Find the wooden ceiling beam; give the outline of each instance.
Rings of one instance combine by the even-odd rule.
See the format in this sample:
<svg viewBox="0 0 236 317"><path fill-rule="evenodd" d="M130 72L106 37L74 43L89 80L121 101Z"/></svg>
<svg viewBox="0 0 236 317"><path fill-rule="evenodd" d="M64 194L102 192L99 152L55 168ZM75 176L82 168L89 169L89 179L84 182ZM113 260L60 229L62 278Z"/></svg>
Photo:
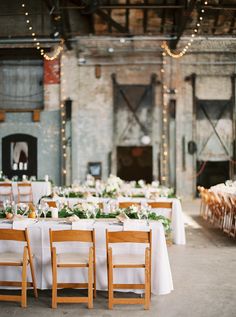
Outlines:
<svg viewBox="0 0 236 317"><path fill-rule="evenodd" d="M147 32L148 16L148 11L147 9L143 9L143 32L145 33ZM145 5L148 5L148 0L146 0L144 1Z"/></svg>
<svg viewBox="0 0 236 317"><path fill-rule="evenodd" d="M190 1L186 9L185 9L181 12L180 12L178 16L176 16L176 12L174 13L174 22L173 24L176 25L177 23L177 28L176 32L177 32L175 40L171 40L169 43L171 49L176 49L178 43L181 37L185 30L191 15L191 14L195 7L197 0L190 0ZM179 20L177 21L175 21L175 20ZM184 5L183 7L185 7Z"/></svg>
<svg viewBox="0 0 236 317"><path fill-rule="evenodd" d="M129 25L130 21L129 20L129 16L130 10L128 9L126 9L125 16L125 26L128 31L129 29ZM129 0L126 0L126 5L129 5Z"/></svg>
<svg viewBox="0 0 236 317"><path fill-rule="evenodd" d="M210 11L211 10L230 10L235 11L236 9L236 5L229 5L223 4L225 5L219 5L215 6L209 5L205 6L207 5L200 6L201 9L206 9Z"/></svg>
<svg viewBox="0 0 236 317"><path fill-rule="evenodd" d="M98 1L94 1L90 3L88 0L82 0L85 6L84 7L83 14L88 15L96 14L97 15L103 19L107 24L109 29L114 28L121 33L128 33L128 32L127 28L123 26L114 20L111 16L111 12L109 13L104 12L99 5L99 3ZM106 5L106 10L110 9L112 7L108 5L107 7Z"/></svg>
<svg viewBox="0 0 236 317"><path fill-rule="evenodd" d="M228 34L232 34L234 29L235 22L236 18L236 11L235 11L232 17L232 18L228 32Z"/></svg>
<svg viewBox="0 0 236 317"><path fill-rule="evenodd" d="M162 19L160 29L160 31L163 35L164 31L164 27L166 19L166 9L162 9L163 13L162 14ZM163 4L166 4L166 0L163 0Z"/></svg>
<svg viewBox="0 0 236 317"><path fill-rule="evenodd" d="M65 8L61 10L62 18L61 24L62 26L62 35L65 41L66 46L68 50L70 50L72 49L71 42L70 44L68 34L71 34L71 27L70 22L68 9ZM67 1L65 0L61 0L63 7L67 5Z"/></svg>
<svg viewBox="0 0 236 317"><path fill-rule="evenodd" d="M71 50L72 49L66 30L67 27L68 34L71 34L68 12L66 8L66 2L65 0L61 0L61 2L56 0L44 0L44 2L49 12L50 16L51 22L54 28L58 30L62 38L64 39L67 49Z"/></svg>
<svg viewBox="0 0 236 317"><path fill-rule="evenodd" d="M130 31L128 30L127 29L127 28L123 26L111 18L109 15L99 8L100 9L98 9L93 13L96 14L102 18L103 20L109 24L118 31L122 33L127 33Z"/></svg>

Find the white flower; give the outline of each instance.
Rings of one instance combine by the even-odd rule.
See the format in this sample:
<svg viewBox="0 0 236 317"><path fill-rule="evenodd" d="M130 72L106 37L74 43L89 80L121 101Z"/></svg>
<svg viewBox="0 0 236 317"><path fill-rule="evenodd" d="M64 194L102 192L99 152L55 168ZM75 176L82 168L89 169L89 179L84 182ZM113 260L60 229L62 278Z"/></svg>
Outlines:
<svg viewBox="0 0 236 317"><path fill-rule="evenodd" d="M131 205L133 206L130 206L130 213L138 213L139 209L139 207L135 205Z"/></svg>
<svg viewBox="0 0 236 317"><path fill-rule="evenodd" d="M141 188L145 187L145 182L143 180L139 180L138 183L138 184Z"/></svg>
<svg viewBox="0 0 236 317"><path fill-rule="evenodd" d="M93 202L89 203L85 202L81 204L81 207L83 211L87 211L87 210L91 212L93 212L93 210L98 208L98 204L96 203L91 203Z"/></svg>

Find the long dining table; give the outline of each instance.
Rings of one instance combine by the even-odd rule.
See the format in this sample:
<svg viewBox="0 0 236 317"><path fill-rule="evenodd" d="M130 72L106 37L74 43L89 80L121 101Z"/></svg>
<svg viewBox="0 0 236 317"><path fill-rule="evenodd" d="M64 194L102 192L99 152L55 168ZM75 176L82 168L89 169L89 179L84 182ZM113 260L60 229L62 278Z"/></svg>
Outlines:
<svg viewBox="0 0 236 317"><path fill-rule="evenodd" d="M102 202L104 206L104 212L109 211L111 205L116 204L120 202L131 201L135 203L137 202L143 204L150 202L172 202L172 210L168 210L164 209L152 210L156 213L167 217L170 217L171 221L172 234L173 242L178 245L185 245L186 243L185 226L184 221L184 217L180 200L176 198L170 198L160 197L156 200L152 200L144 198L121 197L117 199L103 198L96 197L80 198L66 198L57 196L59 197L54 198L54 201L59 200L66 203L71 207L79 203L88 202L92 202L97 203ZM47 198L45 198L44 201L47 202ZM49 199L50 202L53 199Z"/></svg>
<svg viewBox="0 0 236 317"><path fill-rule="evenodd" d="M105 237L106 228L110 231L131 230L152 230L152 272L151 276L152 288L152 294L157 295L162 295L170 293L173 289L173 284L163 225L157 221L147 221L130 220L126 225L118 223L115 219L97 220L80 220L76 222L69 223L62 219L54 220L50 219L40 220L27 219L22 221L16 221L12 222L5 220L0 220L0 228L6 228L23 229L27 226L29 233L31 246L34 257L37 285L38 289L48 289L52 288L51 258L49 240L49 228L56 230L69 230L78 229L82 230L91 229L95 229L96 243L96 278L98 290L107 290L106 248ZM144 277L144 271L140 269L131 270L127 269L117 269L113 278L121 283L140 283ZM79 269L59 269L58 281L65 282L86 282L86 269ZM129 254L129 253L142 254L144 246L129 244L123 245L117 244L114 250L114 254L124 253ZM10 267L0 267L0 280L12 280L21 278L21 270ZM68 252L79 251L84 252L88 245L84 243L78 246L78 243L71 242L68 248L68 243L59 243L57 247L57 252ZM11 241L0 241L0 248L2 252L23 252L23 246L19 246L19 242Z"/></svg>

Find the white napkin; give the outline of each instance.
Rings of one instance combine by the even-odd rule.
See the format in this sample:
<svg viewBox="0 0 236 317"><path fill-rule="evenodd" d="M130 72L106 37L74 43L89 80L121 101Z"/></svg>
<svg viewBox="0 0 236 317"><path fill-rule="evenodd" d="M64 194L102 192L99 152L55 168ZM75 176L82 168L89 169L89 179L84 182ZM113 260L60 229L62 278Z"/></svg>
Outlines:
<svg viewBox="0 0 236 317"><path fill-rule="evenodd" d="M120 214L116 216L116 220L117 219L121 222L123 223L129 219L129 217L124 213L126 212L121 212Z"/></svg>
<svg viewBox="0 0 236 317"><path fill-rule="evenodd" d="M71 216L66 218L66 222L71 223L81 220L80 219L77 215L73 215Z"/></svg>

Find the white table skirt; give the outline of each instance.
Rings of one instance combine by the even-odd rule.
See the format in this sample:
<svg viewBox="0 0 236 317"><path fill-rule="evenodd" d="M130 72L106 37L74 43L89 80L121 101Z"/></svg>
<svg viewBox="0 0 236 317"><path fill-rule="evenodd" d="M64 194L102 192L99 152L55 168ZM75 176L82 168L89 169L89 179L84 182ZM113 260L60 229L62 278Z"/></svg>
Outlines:
<svg viewBox="0 0 236 317"><path fill-rule="evenodd" d="M171 221L172 230L173 242L178 245L185 245L186 243L185 229L184 224L184 220L181 203L179 199L175 198L158 198L158 199L154 201L158 202L160 201L173 202L172 206ZM145 203L154 200L148 200L145 198L136 198L122 197L116 200L106 198L88 197L86 200L81 198L63 198L59 197L57 198L63 200L68 203L70 207L78 203L81 203L86 201L103 202L105 206L105 211L108 205L113 203L116 201L120 202L123 201L129 201ZM157 213L165 216L168 211L169 210L161 209L160 210L156 210Z"/></svg>
<svg viewBox="0 0 236 317"><path fill-rule="evenodd" d="M50 182L40 181L34 181L30 183L32 184L33 200L34 204L37 204L42 196L47 196L51 194L52 190L51 184ZM17 197L18 193L17 188L17 182L12 182L12 187L14 199L15 202L17 202Z"/></svg>
<svg viewBox="0 0 236 317"><path fill-rule="evenodd" d="M28 224L32 250L34 254L34 260L36 273L37 285L39 289L48 289L52 287L51 262L49 240L49 228L56 230L71 229L71 225L67 224L63 224L53 221L39 221L41 222ZM150 225L153 234L152 271L152 293L156 295L161 295L170 293L173 289L173 285L171 272L163 227L161 223L152 221ZM118 231L123 230L123 226L110 223L107 221L97 221L94 225L91 221L87 229L95 228L96 238L96 256L97 278L97 290L107 290L106 254L105 239L105 230ZM131 270L129 269L115 269L114 280L120 283L142 283L144 276L144 270L140 269ZM58 281L63 282L85 282L87 279L87 273L86 269L58 269ZM21 270L9 267L0 267L0 280L21 280ZM143 252L139 245L127 244L124 246L116 245L114 253L138 253ZM87 248L86 244L78 248L78 243L70 243L68 249L68 243L57 243L58 252L72 252L76 250ZM1 252L11 251L20 252L19 243L8 241L0 242L0 248ZM12 228L12 224L4 223L0 221L0 228ZM22 222L18 221L15 227L23 229L26 225ZM148 229L148 225L142 225L144 229ZM139 230L134 225L134 230ZM23 253L23 245L21 250Z"/></svg>

